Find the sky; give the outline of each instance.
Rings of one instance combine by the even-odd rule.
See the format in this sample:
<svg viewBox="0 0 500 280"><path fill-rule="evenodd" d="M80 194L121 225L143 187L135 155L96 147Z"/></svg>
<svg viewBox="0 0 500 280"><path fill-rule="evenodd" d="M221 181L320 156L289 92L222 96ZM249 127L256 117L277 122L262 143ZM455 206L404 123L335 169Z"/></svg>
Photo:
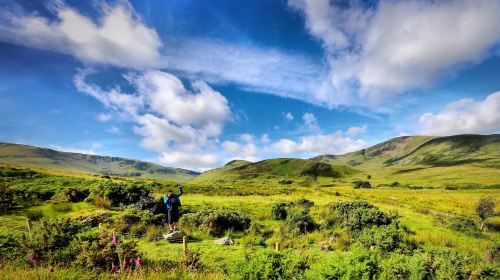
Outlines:
<svg viewBox="0 0 500 280"><path fill-rule="evenodd" d="M14 0L0 3L0 141L26 144L67 151L142 159L163 165L201 171L220 166L236 158L252 161L281 157L309 158L321 154L341 154L358 150L394 137L409 135L491 134L500 132L500 0L399 1L393 0L367 1L294 0L218 1L192 1L186 0L138 1Z"/></svg>

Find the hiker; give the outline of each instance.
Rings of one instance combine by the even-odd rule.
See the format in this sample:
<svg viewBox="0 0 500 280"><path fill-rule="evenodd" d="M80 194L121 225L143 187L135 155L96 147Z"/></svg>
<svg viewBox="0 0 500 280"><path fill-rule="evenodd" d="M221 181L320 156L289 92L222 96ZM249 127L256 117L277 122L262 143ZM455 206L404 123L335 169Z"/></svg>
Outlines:
<svg viewBox="0 0 500 280"><path fill-rule="evenodd" d="M179 198L182 194L182 186L178 185L178 190L179 190L178 194L174 194L172 190L169 190L167 195L163 198L168 211L168 216L169 232L172 233L172 232L177 230L176 225L179 219L179 210L181 206L181 203Z"/></svg>

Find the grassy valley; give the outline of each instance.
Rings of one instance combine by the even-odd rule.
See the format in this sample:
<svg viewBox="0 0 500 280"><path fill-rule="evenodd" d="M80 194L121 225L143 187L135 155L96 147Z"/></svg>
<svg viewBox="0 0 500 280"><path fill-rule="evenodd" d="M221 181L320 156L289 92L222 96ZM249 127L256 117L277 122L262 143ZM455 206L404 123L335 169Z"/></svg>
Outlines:
<svg viewBox="0 0 500 280"><path fill-rule="evenodd" d="M136 177L144 178L165 179L177 181L185 181L193 178L199 174L193 171L177 168L170 168L147 162L137 160L114 157L63 152L50 149L18 144L0 143L0 165L7 165L15 167L23 167L62 173L89 174L95 174L113 176Z"/></svg>

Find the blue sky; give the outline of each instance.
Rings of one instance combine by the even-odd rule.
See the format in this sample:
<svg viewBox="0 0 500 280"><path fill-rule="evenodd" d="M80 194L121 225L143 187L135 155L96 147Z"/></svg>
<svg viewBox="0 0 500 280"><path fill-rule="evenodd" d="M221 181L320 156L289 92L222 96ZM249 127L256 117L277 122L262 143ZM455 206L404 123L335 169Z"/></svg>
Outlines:
<svg viewBox="0 0 500 280"><path fill-rule="evenodd" d="M467 133L498 133L500 125L500 1L329 1L325 0L191 1L55 1L14 1L0 5L0 141L36 145L66 151L83 152L142 159L165 165L201 170L219 166L232 159L258 160L277 157L309 157L321 154L340 154L357 150L400 135L449 135Z"/></svg>

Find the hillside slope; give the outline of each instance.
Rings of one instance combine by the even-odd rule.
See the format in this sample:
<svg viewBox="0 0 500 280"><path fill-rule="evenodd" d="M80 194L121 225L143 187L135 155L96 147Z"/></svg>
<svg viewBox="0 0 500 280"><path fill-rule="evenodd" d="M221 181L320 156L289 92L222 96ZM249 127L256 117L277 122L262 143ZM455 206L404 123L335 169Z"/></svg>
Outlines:
<svg viewBox="0 0 500 280"><path fill-rule="evenodd" d="M336 156L330 155L321 155L312 159L316 161L332 164L344 164L363 171L366 176L376 174L381 181L396 181L401 180L416 183L439 183L443 182L454 183L484 183L495 184L500 183L500 135L494 134L492 135L461 135L441 137L425 136L408 136L398 137L359 151Z"/></svg>
<svg viewBox="0 0 500 280"><path fill-rule="evenodd" d="M165 167L151 163L137 160L114 157L62 152L50 149L18 144L0 143L0 165L8 165L16 167L34 168L58 171L78 173L86 173L106 175L125 176L171 180L178 181L185 181L193 178L200 173L184 169Z"/></svg>
<svg viewBox="0 0 500 280"><path fill-rule="evenodd" d="M253 163L242 161L236 161L230 162L222 167L207 171L195 178L192 182L197 183L202 183L257 182L278 183L283 180L302 181L308 181L316 179L335 178L342 178L354 174L358 171L346 166L332 165L327 163L317 162L305 159L283 158L265 160Z"/></svg>

